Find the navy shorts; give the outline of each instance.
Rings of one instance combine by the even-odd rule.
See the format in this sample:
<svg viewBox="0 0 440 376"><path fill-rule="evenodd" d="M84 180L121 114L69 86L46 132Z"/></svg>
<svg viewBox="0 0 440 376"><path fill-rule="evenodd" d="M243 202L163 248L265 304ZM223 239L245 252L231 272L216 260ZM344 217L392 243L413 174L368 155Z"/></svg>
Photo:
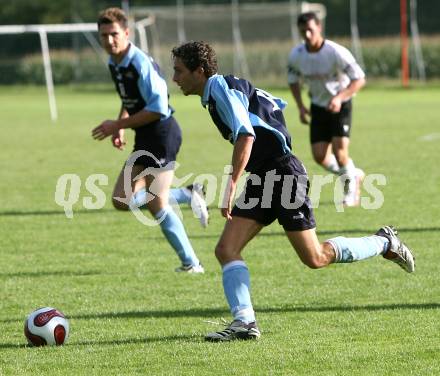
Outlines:
<svg viewBox="0 0 440 376"><path fill-rule="evenodd" d="M326 142L330 143L333 137L349 137L352 123L352 102L350 99L349 101L342 103L340 113L333 113L323 107L312 104L311 109L310 140L312 144L319 142Z"/></svg>
<svg viewBox="0 0 440 376"><path fill-rule="evenodd" d="M163 167L169 163L175 161L182 142L181 130L177 122L173 116L165 120L160 120L135 129L135 139L133 152L141 151L145 151L147 155L141 155L135 160L134 164L143 166L145 168L158 168Z"/></svg>
<svg viewBox="0 0 440 376"><path fill-rule="evenodd" d="M238 198L232 211L232 215L252 219L265 226L270 225L276 218L286 231L301 231L311 229L316 227L313 211L309 197L307 196L309 189L309 182L306 170L301 162L294 156L290 154L268 163L259 170L249 175L242 195Z"/></svg>

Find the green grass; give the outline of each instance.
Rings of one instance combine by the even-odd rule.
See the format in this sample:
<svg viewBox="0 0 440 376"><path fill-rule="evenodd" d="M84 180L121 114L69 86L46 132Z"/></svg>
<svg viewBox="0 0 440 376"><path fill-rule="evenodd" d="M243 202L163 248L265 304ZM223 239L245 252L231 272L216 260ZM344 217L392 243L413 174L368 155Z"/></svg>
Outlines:
<svg viewBox="0 0 440 376"><path fill-rule="evenodd" d="M205 322L229 316L221 284L221 271L212 253L224 222L216 208L211 209L212 219L209 228L202 230L188 208L182 209L189 236L206 269L205 275L177 275L172 270L179 263L157 228L143 227L131 214L114 211L108 198L104 209L84 210L81 199L90 195L83 185L89 174L100 173L109 176L109 185L102 188L109 199L114 181L131 146L124 152L115 151L107 141L99 143L90 138L90 130L102 120L117 115L119 103L112 90L56 88L60 119L56 125L50 122L45 88L2 87L0 94L3 127L0 190L0 324L0 375L95 375L147 374L158 375L434 375L440 373L440 302L438 240L440 229L438 194L440 179L438 160L440 144L438 86L405 90L388 87L367 87L356 99L351 153L357 164L369 173L383 173L387 178L387 185L381 188L385 198L384 206L377 210L354 208L338 214L332 202L332 185L324 188L319 206L315 211L320 239L341 235L360 236L372 233L384 224L395 224L417 255L417 272L410 276L379 257L352 265L333 265L322 270L311 270L301 264L278 225L270 226L248 245L244 254L251 272L254 305L263 334L260 341L219 344L204 343L202 335L218 328ZM172 101L183 129L184 139L177 176L211 174L221 178L224 164L230 160L231 146L222 140L198 98L173 95ZM55 306L70 318L71 332L68 344L58 348L28 348L23 333L23 321L28 313L41 306ZM310 175L325 173L311 161L307 128L299 124L292 100L286 91L275 91L291 103L285 114L294 140L294 151L304 161ZM83 183L73 219L66 219L62 208L54 203L54 193L58 177L66 173L78 174Z"/></svg>

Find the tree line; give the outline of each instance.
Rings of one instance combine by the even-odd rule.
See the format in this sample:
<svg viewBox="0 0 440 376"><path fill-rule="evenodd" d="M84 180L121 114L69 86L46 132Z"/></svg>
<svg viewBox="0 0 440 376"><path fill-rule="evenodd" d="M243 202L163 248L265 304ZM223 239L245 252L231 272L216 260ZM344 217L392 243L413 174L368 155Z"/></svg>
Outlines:
<svg viewBox="0 0 440 376"><path fill-rule="evenodd" d="M0 0L1 9L0 16L0 25L21 24L68 23L81 21L88 22L94 22L99 11L110 6L121 6L121 0L15 0ZM361 36L376 36L397 34L400 28L399 1L391 0L372 1L368 0L358 0L358 22ZM316 0L326 6L327 10L326 30L328 35L350 35L350 12L348 0ZM440 33L440 24L437 19L440 12L440 0L419 0L417 14L420 32L426 34ZM172 6L176 4L176 0L129 0L130 6ZM230 3L230 0L184 0L184 4L197 4ZM274 7L281 0L239 0L240 3L274 3ZM291 0L283 0L288 3Z"/></svg>

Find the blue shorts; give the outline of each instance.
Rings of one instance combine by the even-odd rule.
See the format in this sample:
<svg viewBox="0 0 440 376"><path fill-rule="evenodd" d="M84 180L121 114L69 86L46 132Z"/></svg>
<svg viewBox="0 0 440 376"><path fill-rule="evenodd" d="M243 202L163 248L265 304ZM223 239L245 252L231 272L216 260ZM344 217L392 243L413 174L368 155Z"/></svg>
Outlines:
<svg viewBox="0 0 440 376"><path fill-rule="evenodd" d="M231 214L235 216L252 219L265 226L271 224L276 218L286 231L302 231L314 228L316 227L313 211L309 197L307 196L309 189L309 182L306 170L303 165L295 156L289 154L268 163L267 163L257 171L249 175L246 182L245 188L242 194L237 200Z"/></svg>
<svg viewBox="0 0 440 376"><path fill-rule="evenodd" d="M145 151L155 156L154 158L144 154L135 160L134 165L140 165L146 168L150 167L155 168L160 168L171 162L175 161L182 142L181 130L176 120L172 116L165 120L160 120L135 129L135 139L133 152L140 151Z"/></svg>

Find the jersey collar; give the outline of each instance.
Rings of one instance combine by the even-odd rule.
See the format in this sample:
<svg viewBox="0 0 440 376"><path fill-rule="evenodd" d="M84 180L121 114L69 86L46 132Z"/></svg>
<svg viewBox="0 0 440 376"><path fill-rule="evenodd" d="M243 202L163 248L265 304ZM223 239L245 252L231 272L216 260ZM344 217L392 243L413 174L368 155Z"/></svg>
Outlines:
<svg viewBox="0 0 440 376"><path fill-rule="evenodd" d="M211 92L211 86L213 81L220 75L217 74L212 75L214 76L209 77L205 84L204 91L203 95L201 99L201 102L204 108L209 102L209 100Z"/></svg>
<svg viewBox="0 0 440 376"><path fill-rule="evenodd" d="M310 51L305 43L304 42L304 46L307 52L313 54L311 53L316 53L320 52L323 48L325 44L326 41L327 40L323 39L322 43L318 50L316 51Z"/></svg>
<svg viewBox="0 0 440 376"><path fill-rule="evenodd" d="M119 67L124 67L124 68L128 67L129 64L135 53L135 49L133 44L130 41L129 43L129 47L128 51L121 62L118 64L116 64L113 60L111 56L109 58L108 64L111 65Z"/></svg>

